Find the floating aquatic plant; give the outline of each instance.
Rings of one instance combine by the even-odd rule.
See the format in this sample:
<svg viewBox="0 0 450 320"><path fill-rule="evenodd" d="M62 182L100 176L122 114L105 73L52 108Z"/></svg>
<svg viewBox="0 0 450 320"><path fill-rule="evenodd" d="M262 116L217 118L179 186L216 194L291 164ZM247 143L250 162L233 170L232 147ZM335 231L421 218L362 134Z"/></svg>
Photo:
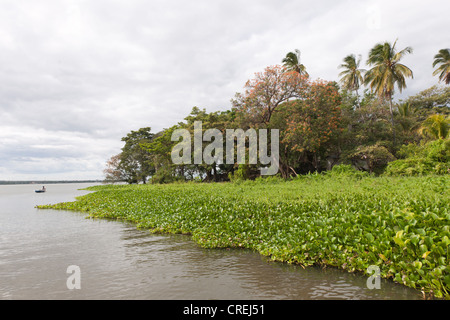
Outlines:
<svg viewBox="0 0 450 320"><path fill-rule="evenodd" d="M126 220L157 233L189 233L200 246L211 248L245 248L254 250L274 260L308 266L313 264L334 266L353 272L365 272L370 265L379 266L382 276L437 297L449 298L450 280L449 252L450 238L450 221L448 184L450 177L343 177L339 178L322 175L316 175L288 181L250 181L237 184L230 183L153 185L96 186L89 189L97 191L80 197L76 201L38 207L45 208L84 211L93 217Z"/></svg>

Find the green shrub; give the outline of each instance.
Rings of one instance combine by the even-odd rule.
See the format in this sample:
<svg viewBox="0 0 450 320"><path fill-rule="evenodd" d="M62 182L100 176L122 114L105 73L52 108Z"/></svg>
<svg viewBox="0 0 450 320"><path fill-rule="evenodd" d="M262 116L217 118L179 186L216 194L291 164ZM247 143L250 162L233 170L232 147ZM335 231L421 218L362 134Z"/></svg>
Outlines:
<svg viewBox="0 0 450 320"><path fill-rule="evenodd" d="M366 162L369 172L379 174L383 172L389 162L390 162L396 159L389 150L384 146L378 143L374 145L368 146L358 147L356 152L352 155L352 159Z"/></svg>
<svg viewBox="0 0 450 320"><path fill-rule="evenodd" d="M390 176L399 175L409 176L418 175L437 174L439 175L448 173L450 169L450 139L438 139L422 145L415 145L413 144L402 147L399 152L401 156L406 156L406 158L390 162L386 167L385 174Z"/></svg>
<svg viewBox="0 0 450 320"><path fill-rule="evenodd" d="M425 156L430 159L436 162L449 162L450 160L450 139L439 139L430 142L426 145L425 152Z"/></svg>
<svg viewBox="0 0 450 320"><path fill-rule="evenodd" d="M169 167L163 166L153 175L151 179L151 183L155 184L161 184L172 183L180 180L182 178L174 176L172 169Z"/></svg>
<svg viewBox="0 0 450 320"><path fill-rule="evenodd" d="M228 173L230 174L228 176L231 182L240 183L245 180L249 179L250 171L249 165L247 164L241 164L237 167L239 168L232 173Z"/></svg>
<svg viewBox="0 0 450 320"><path fill-rule="evenodd" d="M398 159L403 159L417 157L422 157L423 155L423 146L415 144L416 143L411 143L406 145L402 145L397 152L396 155Z"/></svg>
<svg viewBox="0 0 450 320"><path fill-rule="evenodd" d="M339 165L335 165L331 170L324 173L328 176L335 177L353 177L360 178L364 177L369 176L369 173L365 171L361 171L354 168L352 165L341 164Z"/></svg>
<svg viewBox="0 0 450 320"><path fill-rule="evenodd" d="M432 161L428 159L424 158L419 158L410 158L397 160L389 163L385 171L385 174L390 176L401 175L409 176L418 175L434 174L436 173L434 169L436 164Z"/></svg>
<svg viewBox="0 0 450 320"><path fill-rule="evenodd" d="M282 178L278 175L270 175L268 176L260 176L255 179L254 182L260 184L274 184L282 182L285 182L286 180Z"/></svg>

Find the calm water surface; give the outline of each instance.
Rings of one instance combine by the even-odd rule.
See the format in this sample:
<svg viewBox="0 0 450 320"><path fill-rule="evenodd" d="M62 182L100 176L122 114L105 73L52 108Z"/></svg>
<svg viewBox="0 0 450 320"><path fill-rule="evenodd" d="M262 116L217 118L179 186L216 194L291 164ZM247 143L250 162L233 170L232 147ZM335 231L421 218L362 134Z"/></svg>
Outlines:
<svg viewBox="0 0 450 320"><path fill-rule="evenodd" d="M177 235L153 235L130 224L115 221L86 219L86 215L75 212L35 209L35 205L72 201L74 197L88 193L78 189L86 187L90 184L49 184L45 194L36 194L33 190L42 186L31 185L14 185L0 186L0 299L217 299L300 299L305 300L322 299L421 299L417 291L383 280L380 289L369 290L366 286L366 277L332 269L307 268L271 262L258 254L246 250L200 249L189 236ZM68 290L66 283L68 278L67 268L72 265L80 266L81 289Z"/></svg>

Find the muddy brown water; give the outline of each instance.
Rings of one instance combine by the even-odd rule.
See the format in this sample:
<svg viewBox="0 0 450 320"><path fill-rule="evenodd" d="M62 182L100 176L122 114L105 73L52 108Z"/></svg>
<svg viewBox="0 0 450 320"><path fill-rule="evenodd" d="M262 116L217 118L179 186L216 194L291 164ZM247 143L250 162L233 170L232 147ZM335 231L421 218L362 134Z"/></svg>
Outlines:
<svg viewBox="0 0 450 320"><path fill-rule="evenodd" d="M88 191L78 190L91 184L48 184L46 193L35 193L36 185L0 185L0 299L149 299L153 300L198 299L245 299L298 300L354 299L358 300L385 299L407 300L421 299L420 292L382 279L380 289L368 289L366 276L329 268L325 269L312 267L304 269L299 266L271 262L257 253L246 250L214 249L204 249L195 244L188 235L155 235L127 223L98 219L86 219L86 215L78 212L36 209L35 205L70 201ZM69 266L76 266L78 271L72 272ZM80 286L70 288L69 282Z"/></svg>

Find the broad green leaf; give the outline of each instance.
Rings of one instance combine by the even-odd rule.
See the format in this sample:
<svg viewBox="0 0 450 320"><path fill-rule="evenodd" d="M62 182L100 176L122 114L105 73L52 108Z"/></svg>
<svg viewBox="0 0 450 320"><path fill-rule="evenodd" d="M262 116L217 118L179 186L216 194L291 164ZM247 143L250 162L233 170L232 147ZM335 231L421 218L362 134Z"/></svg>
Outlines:
<svg viewBox="0 0 450 320"><path fill-rule="evenodd" d="M374 240L374 236L370 233L367 233L366 235L365 233L365 237L371 242L375 241Z"/></svg>
<svg viewBox="0 0 450 320"><path fill-rule="evenodd" d="M384 255L380 253L379 256L382 260L386 262L388 260Z"/></svg>

